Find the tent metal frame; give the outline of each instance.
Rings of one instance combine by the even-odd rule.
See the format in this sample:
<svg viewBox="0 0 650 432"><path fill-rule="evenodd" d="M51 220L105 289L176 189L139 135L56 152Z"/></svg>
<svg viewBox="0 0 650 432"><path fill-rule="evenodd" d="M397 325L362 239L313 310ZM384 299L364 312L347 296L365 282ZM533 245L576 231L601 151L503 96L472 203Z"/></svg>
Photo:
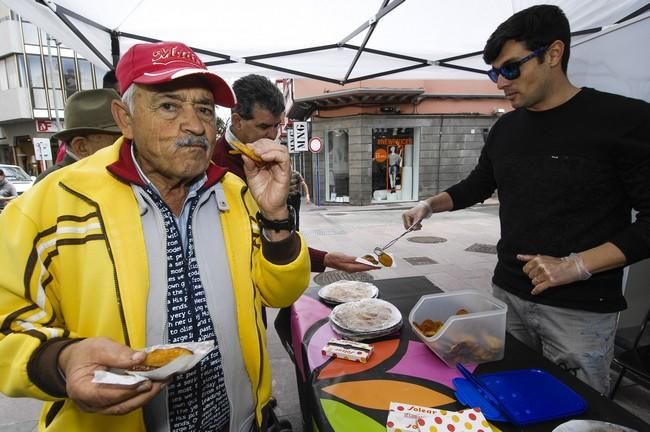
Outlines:
<svg viewBox="0 0 650 432"><path fill-rule="evenodd" d="M483 74L487 74L486 70L478 69L455 64L450 62L481 55L482 50L436 60L430 60L382 50L373 49L366 46L375 28L383 17L407 0L382 0L382 4L378 12L340 41L338 43L243 57L237 57L196 47L191 47L196 53L220 59L205 62L207 67L235 63L242 63L262 68L341 85L380 77L430 66L436 66ZM113 30L78 14L49 0L34 0L39 4L49 8L108 68L115 68L120 56L120 37L146 42L157 42L161 40L130 33ZM323 51L332 49L346 49L356 51L353 59L342 79L309 73L304 71L279 66L263 61L270 59L294 55ZM385 70L362 76L350 77L362 53L368 53L411 62L409 66ZM79 28L72 23L70 17L105 32L110 35L112 61L106 58L82 33ZM650 3L645 6L614 23L619 24L643 13L650 9ZM360 47L346 43L364 30L368 30ZM573 32L571 36L576 36L594 33L601 31L602 26L589 29Z"/></svg>

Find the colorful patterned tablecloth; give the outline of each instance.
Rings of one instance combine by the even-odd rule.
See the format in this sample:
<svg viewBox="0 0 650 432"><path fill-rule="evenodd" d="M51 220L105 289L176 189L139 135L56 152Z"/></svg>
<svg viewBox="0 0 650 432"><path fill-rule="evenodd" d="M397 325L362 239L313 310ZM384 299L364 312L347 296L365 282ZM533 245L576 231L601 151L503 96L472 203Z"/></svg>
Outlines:
<svg viewBox="0 0 650 432"><path fill-rule="evenodd" d="M403 313L404 325L398 333L373 341L374 352L366 364L324 356L321 351L330 339L339 337L330 327L328 320L331 307L318 300L316 287L309 289L291 308L281 311L275 325L281 340L294 361L305 430L324 432L385 432L390 402L399 402L454 411L466 408L455 399L452 379L461 376L456 370L448 367L414 335L407 321L409 312L421 296L442 291L422 276L374 281L380 291L380 297L394 304ZM581 418L599 419L643 430L647 425L635 417L509 336L506 340L506 354L504 360L475 366L467 365L469 369L480 374L506 370L536 367L545 369L573 388L588 401L590 408ZM565 419L526 427L526 431L550 431ZM490 423L493 431L523 430L506 423Z"/></svg>

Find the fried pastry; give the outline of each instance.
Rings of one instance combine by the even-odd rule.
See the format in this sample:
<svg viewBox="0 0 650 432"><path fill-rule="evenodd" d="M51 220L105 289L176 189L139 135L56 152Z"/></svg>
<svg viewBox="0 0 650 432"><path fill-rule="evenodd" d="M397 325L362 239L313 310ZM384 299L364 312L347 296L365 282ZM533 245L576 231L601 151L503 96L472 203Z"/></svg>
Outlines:
<svg viewBox="0 0 650 432"><path fill-rule="evenodd" d="M425 319L420 325L416 321L414 324L420 331L423 334L427 337L431 337L435 335L438 331L444 324L442 321L438 320L434 321L429 319Z"/></svg>
<svg viewBox="0 0 650 432"><path fill-rule="evenodd" d="M391 267L393 263L393 261L391 257L386 253L380 253L382 254L378 254L378 260L383 266L387 267Z"/></svg>
<svg viewBox="0 0 650 432"><path fill-rule="evenodd" d="M254 151L244 144L240 142L235 141L231 143L237 150L245 155L257 163L264 163L263 159L254 152Z"/></svg>
<svg viewBox="0 0 650 432"><path fill-rule="evenodd" d="M368 254L366 255L365 255L361 258L373 264L379 264L379 262L375 259L373 255Z"/></svg>
<svg viewBox="0 0 650 432"><path fill-rule="evenodd" d="M159 368L166 365L181 356L194 354L191 350L179 347L175 347L173 348L162 348L156 349L148 353L143 363L139 365L134 366L129 370L136 371L148 371Z"/></svg>

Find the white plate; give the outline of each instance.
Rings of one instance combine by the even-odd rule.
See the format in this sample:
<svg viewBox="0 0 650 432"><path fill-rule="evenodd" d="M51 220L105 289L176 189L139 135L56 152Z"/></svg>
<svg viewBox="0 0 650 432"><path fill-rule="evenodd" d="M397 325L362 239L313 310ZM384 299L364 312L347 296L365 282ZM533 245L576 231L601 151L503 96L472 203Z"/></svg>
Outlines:
<svg viewBox="0 0 650 432"><path fill-rule="evenodd" d="M402 316L399 310L393 305L386 301L378 299L367 299L340 304L333 309L330 315L330 321L345 332L365 334L380 332L397 327L402 320Z"/></svg>
<svg viewBox="0 0 650 432"><path fill-rule="evenodd" d="M365 341L379 338L385 336L390 335L396 332L402 327L403 323L401 320L394 326L381 331L363 333L361 332L353 332L342 329L337 326L330 319L330 326L334 332L338 334L345 339L356 341Z"/></svg>
<svg viewBox="0 0 650 432"><path fill-rule="evenodd" d="M341 280L322 287L318 292L318 296L327 303L334 304L338 304L365 299L374 298L378 296L378 288L374 285L370 283L358 281Z"/></svg>
<svg viewBox="0 0 650 432"><path fill-rule="evenodd" d="M560 425L553 430L553 432L635 432L634 430L626 427L606 422L591 420L571 420Z"/></svg>

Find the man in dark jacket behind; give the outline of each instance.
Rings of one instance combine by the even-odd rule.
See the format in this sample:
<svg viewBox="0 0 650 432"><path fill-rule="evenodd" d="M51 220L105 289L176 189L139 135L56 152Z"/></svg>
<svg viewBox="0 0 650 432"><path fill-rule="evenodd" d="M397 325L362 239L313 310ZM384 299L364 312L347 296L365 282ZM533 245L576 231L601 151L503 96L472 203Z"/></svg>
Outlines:
<svg viewBox="0 0 650 432"><path fill-rule="evenodd" d="M234 82L233 87L238 103L232 108L231 123L224 133L217 141L213 157L213 161L218 165L226 167L232 172L245 180L242 156L230 143L235 142L250 143L262 138L274 140L278 137L279 129L284 122L285 110L284 98L279 89L269 80L263 76L251 74L243 77ZM356 262L354 257L338 252L328 252L309 248L312 272L323 272L327 266L350 273L378 269L376 267Z"/></svg>
<svg viewBox="0 0 650 432"><path fill-rule="evenodd" d="M66 152L63 159L39 175L35 181L37 183L52 172L69 165L94 153L98 150L114 143L121 133L111 113L111 104L113 100L119 100L119 94L112 89L98 89L75 92L67 101L64 112L65 123L66 129L53 135L54 138L64 142L66 146Z"/></svg>

